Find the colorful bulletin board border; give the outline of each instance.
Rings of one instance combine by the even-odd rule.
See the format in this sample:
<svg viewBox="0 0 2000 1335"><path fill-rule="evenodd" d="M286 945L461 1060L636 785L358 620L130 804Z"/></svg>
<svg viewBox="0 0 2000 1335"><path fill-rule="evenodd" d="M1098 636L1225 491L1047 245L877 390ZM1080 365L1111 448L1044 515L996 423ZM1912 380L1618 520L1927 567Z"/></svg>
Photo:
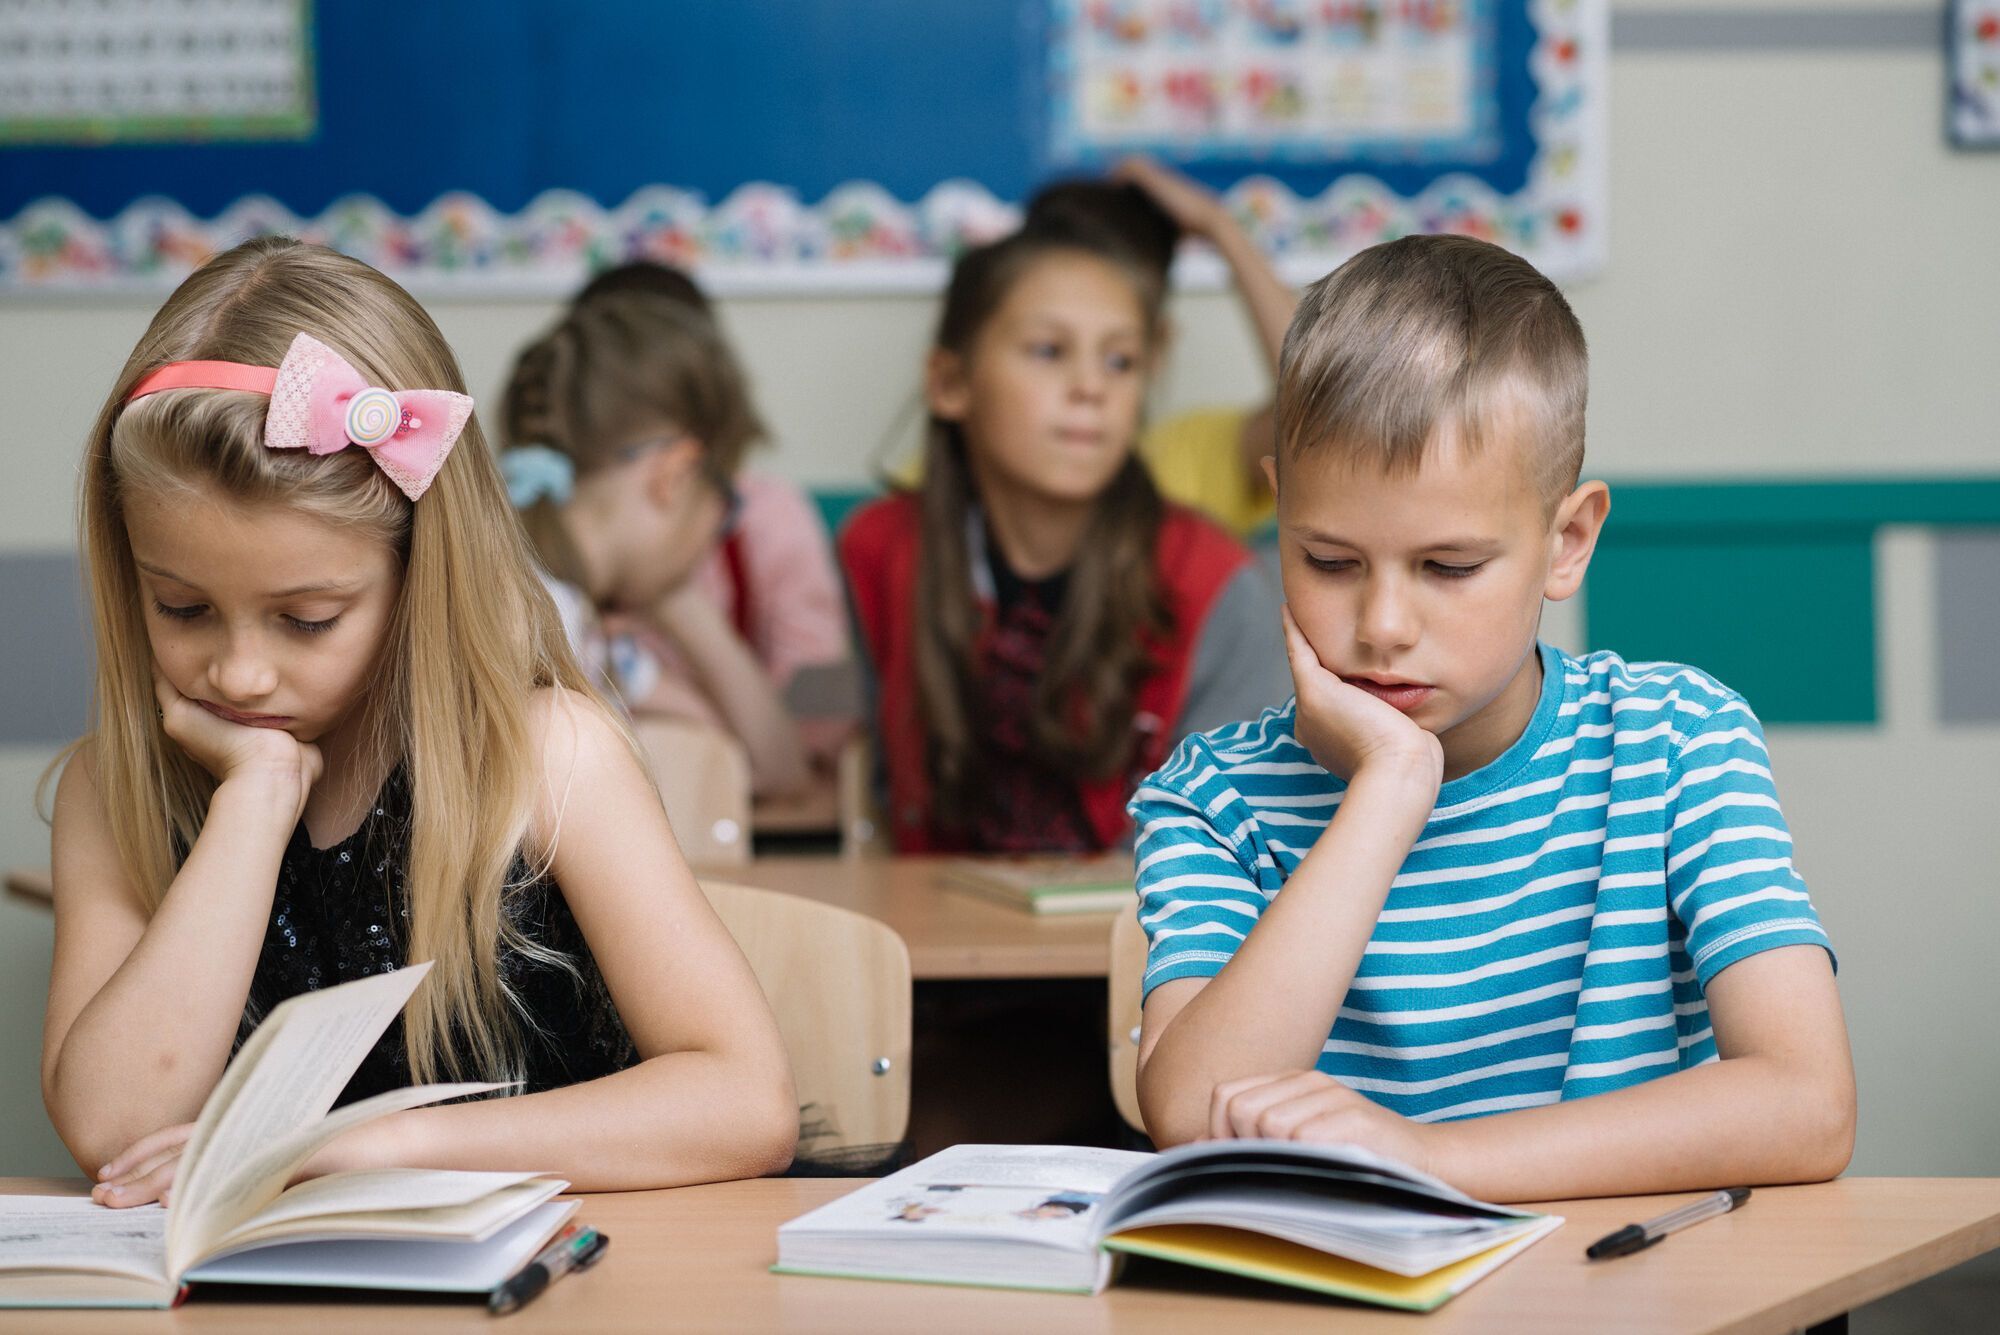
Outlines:
<svg viewBox="0 0 2000 1335"><path fill-rule="evenodd" d="M514 213L499 212L471 193L447 193L409 217L366 195L339 200L314 217L301 217L269 197L249 196L206 219L165 198L145 197L103 221L61 198L41 198L0 223L0 292L163 292L213 254L251 236L280 232L319 241L365 260L424 295L540 296L566 293L597 269L628 258L652 257L691 268L718 294L934 290L957 251L1010 229L1018 209L973 181L944 181L911 203L868 181L843 184L814 205L773 184L746 184L717 201L670 186L647 186L611 208L573 191L549 191ZM1524 0L1534 36L1526 58L1535 93L1528 115L1533 147L1521 188L1505 191L1470 173L1447 173L1407 198L1365 173L1342 176L1320 193L1304 197L1271 175L1248 174L1224 194L1245 227L1293 281L1309 281L1367 245L1413 233L1449 231L1482 237L1514 249L1560 280L1588 277L1606 259L1608 0ZM1184 275L1196 287L1220 282L1223 272L1210 256L1185 260Z"/></svg>

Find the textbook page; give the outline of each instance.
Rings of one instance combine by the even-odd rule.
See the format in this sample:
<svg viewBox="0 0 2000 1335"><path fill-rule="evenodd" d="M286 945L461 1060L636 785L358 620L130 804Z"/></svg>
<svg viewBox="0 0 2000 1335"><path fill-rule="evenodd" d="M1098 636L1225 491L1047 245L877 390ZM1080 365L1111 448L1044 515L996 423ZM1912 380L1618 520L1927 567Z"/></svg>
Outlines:
<svg viewBox="0 0 2000 1335"><path fill-rule="evenodd" d="M392 1170L401 1183L372 1182L359 1190L348 1190L342 1173L321 1178L286 1191L275 1202L204 1250L204 1262L267 1243L308 1238L401 1238L480 1242L560 1193L568 1185L563 1179L529 1174L491 1174L507 1181L478 1187L475 1192L426 1190L428 1170ZM309 1187L328 1185L336 1190L294 1202L293 1198ZM357 1177L383 1176L371 1172L352 1174Z"/></svg>
<svg viewBox="0 0 2000 1335"><path fill-rule="evenodd" d="M249 1154L227 1176L208 1184L209 1197L182 1218L169 1217L168 1258L170 1273L179 1274L222 1239L281 1196L294 1173L321 1148L353 1128L380 1116L443 1100L491 1091L505 1086L488 1082L397 1088L350 1105L272 1145L264 1145ZM175 1196L176 1210L185 1198Z"/></svg>
<svg viewBox="0 0 2000 1335"><path fill-rule="evenodd" d="M186 1150L168 1217L167 1262L170 1274L180 1274L217 1238L275 1199L298 1167L325 1143L371 1117L441 1099L492 1089L491 1085L457 1085L394 1090L326 1116L346 1082L431 969L424 963L290 998L276 1006L232 1060L202 1110Z"/></svg>
<svg viewBox="0 0 2000 1335"><path fill-rule="evenodd" d="M0 1197L0 1276L9 1271L62 1269L124 1275L149 1281L163 1291L162 1301L171 1288L165 1267L165 1233L168 1212L156 1205L114 1210L99 1206L87 1196L8 1196Z"/></svg>

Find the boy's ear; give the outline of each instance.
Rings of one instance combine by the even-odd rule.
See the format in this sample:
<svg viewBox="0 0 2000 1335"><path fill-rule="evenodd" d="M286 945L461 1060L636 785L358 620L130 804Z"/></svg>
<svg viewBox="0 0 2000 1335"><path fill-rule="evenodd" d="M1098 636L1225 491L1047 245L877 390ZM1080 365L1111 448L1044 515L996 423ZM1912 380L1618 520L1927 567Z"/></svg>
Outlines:
<svg viewBox="0 0 2000 1335"><path fill-rule="evenodd" d="M969 411L970 393L963 359L956 353L942 348L933 348L926 359L925 394L927 406L932 416L944 421L962 422Z"/></svg>
<svg viewBox="0 0 2000 1335"><path fill-rule="evenodd" d="M1276 453L1263 455L1260 462L1264 477L1273 497L1276 498L1278 487L1278 474Z"/></svg>
<svg viewBox="0 0 2000 1335"><path fill-rule="evenodd" d="M1609 488L1600 480L1581 484L1559 504L1550 529L1553 559L1543 596L1552 602L1571 598L1581 586L1610 508Z"/></svg>

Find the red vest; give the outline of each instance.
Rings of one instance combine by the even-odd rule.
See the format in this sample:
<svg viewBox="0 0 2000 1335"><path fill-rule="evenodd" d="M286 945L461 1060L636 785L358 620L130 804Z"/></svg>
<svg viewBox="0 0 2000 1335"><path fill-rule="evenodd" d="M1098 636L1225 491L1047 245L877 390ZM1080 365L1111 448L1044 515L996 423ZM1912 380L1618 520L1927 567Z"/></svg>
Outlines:
<svg viewBox="0 0 2000 1335"><path fill-rule="evenodd" d="M876 734L888 780L888 819L893 846L900 853L955 851L960 845L934 822L927 751L915 675L914 638L918 576L922 542L919 503L912 493L885 497L858 510L841 531L839 547L865 646L876 680ZM1185 704L1194 653L1208 614L1224 587L1253 558L1231 535L1191 510L1168 505L1154 551L1155 576L1171 615L1173 627L1157 651L1154 669L1139 685L1135 713L1136 753L1126 772L1104 780L1079 782L1078 795L1089 823L1103 847L1117 845L1130 830L1125 807L1133 789L1130 774L1147 774L1162 764L1179 737L1172 732Z"/></svg>

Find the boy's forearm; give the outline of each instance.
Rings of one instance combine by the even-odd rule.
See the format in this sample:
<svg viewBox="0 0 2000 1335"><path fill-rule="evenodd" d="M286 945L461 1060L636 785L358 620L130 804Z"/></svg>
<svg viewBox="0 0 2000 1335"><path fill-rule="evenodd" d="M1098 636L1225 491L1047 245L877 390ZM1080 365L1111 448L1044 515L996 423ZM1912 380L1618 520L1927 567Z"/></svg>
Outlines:
<svg viewBox="0 0 2000 1335"><path fill-rule="evenodd" d="M1147 1055L1140 1073L1140 1097L1154 1138L1175 1143L1205 1134L1210 1096L1216 1084L1241 1077L1314 1067L1350 987L1393 880L1428 815L1429 803L1417 803L1398 780L1372 781L1363 776L1349 787L1341 808L1228 964L1175 1015Z"/></svg>
<svg viewBox="0 0 2000 1335"><path fill-rule="evenodd" d="M1751 1055L1704 1065L1609 1093L1552 1105L1432 1126L1437 1174L1473 1196L1494 1201L1545 1200L1819 1181L1839 1175L1850 1159L1856 1125L1852 1073L1843 1062L1817 1065L1768 1055Z"/></svg>

